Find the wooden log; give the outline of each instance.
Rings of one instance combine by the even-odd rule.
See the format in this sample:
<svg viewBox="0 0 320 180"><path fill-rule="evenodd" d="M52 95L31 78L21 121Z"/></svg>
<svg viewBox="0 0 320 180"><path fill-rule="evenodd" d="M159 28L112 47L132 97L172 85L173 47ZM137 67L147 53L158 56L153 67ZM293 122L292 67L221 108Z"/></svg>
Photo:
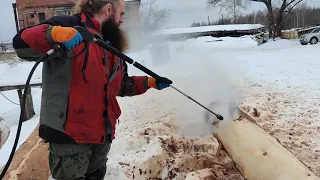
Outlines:
<svg viewBox="0 0 320 180"><path fill-rule="evenodd" d="M278 140L260 128L248 115L243 112L241 112L240 118L236 120L228 122L229 124L218 130L216 135L226 151L235 163L238 169L245 179L252 180L320 180L316 175L312 172L288 150L281 145Z"/></svg>
<svg viewBox="0 0 320 180"><path fill-rule="evenodd" d="M38 136L38 132L39 124L25 142L18 149L15 154L11 164L3 180L46 180L49 178L50 174L48 163L48 145ZM0 173L3 170L1 169Z"/></svg>
<svg viewBox="0 0 320 180"><path fill-rule="evenodd" d="M0 117L0 150L5 143L9 137L10 133L10 128L9 123L8 125L2 117Z"/></svg>

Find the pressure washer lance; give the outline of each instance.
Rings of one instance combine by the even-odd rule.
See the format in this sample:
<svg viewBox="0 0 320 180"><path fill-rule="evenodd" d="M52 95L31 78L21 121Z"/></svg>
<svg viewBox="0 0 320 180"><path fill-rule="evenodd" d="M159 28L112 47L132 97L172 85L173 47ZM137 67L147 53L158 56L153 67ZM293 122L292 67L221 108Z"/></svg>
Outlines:
<svg viewBox="0 0 320 180"><path fill-rule="evenodd" d="M197 101L191 97L187 95L175 87L171 85L169 86L185 96L199 105L205 109L209 112L215 115L219 120L223 120L224 118L219 114L217 114L212 111L208 108L201 104Z"/></svg>
<svg viewBox="0 0 320 180"><path fill-rule="evenodd" d="M113 54L144 72L152 77L165 83L172 84L172 81L166 78L161 77L142 65L132 59L103 41L95 37L95 35L90 32L83 27L79 26L73 27L78 30L78 31L82 36L86 47L82 50L75 56L70 59L73 59L81 54L88 47L91 42L98 45L104 49L109 51ZM3 179L11 163L15 153L19 139L21 131L26 100L27 92L30 86L30 82L33 75L38 65L46 59L55 52L61 50L60 46L56 46L50 50L44 55L37 59L35 64L32 68L28 76L25 86L22 100L20 116L15 141L8 160L0 176L0 180ZM205 109L209 112L215 115L219 120L223 120L223 117L219 114L215 113L178 89L171 85L169 86L185 96L193 101Z"/></svg>

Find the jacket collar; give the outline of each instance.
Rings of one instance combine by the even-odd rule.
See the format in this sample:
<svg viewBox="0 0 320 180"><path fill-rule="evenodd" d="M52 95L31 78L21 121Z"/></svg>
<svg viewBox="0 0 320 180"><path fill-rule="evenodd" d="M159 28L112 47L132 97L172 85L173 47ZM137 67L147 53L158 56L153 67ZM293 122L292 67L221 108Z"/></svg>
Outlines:
<svg viewBox="0 0 320 180"><path fill-rule="evenodd" d="M95 29L97 32L102 33L100 24L99 23L97 20L91 17L86 13L81 13L80 15L81 21L86 27L90 27Z"/></svg>

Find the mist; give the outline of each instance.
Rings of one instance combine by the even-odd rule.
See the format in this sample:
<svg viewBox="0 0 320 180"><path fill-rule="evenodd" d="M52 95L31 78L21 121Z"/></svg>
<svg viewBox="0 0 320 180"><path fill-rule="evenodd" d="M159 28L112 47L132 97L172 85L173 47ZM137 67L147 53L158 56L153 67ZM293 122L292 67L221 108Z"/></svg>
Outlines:
<svg viewBox="0 0 320 180"><path fill-rule="evenodd" d="M231 56L228 50L220 50L215 53L216 49L211 49L210 46L203 46L204 39L209 37L176 41L172 41L167 37L162 37L152 43L152 37L143 37L134 43L143 48L138 51L133 51L129 49L128 55L136 61L144 65L159 75L169 78L173 81L172 85L188 95L214 112L220 114L224 117L223 122L217 119L206 110L188 98L171 88L161 91L149 93L157 93L163 99L168 99L166 105L175 109L175 120L179 128L180 134L184 136L205 136L213 133L227 125L229 121L234 120L237 111L238 103L241 99L241 95L233 85L235 79L243 76L246 71L243 65L238 62L235 57ZM147 75L131 65L129 68L129 75ZM212 122L220 122L215 126L210 125ZM215 104L210 106L211 102Z"/></svg>

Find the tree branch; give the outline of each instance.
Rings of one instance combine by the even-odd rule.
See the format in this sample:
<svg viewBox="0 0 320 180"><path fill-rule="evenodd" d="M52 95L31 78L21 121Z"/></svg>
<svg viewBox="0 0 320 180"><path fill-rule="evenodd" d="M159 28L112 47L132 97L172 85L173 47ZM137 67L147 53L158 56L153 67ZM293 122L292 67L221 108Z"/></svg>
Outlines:
<svg viewBox="0 0 320 180"><path fill-rule="evenodd" d="M287 10L287 12L289 12L297 5L303 1L304 0L298 0L294 5Z"/></svg>
<svg viewBox="0 0 320 180"><path fill-rule="evenodd" d="M287 6L288 8L287 1L288 0L283 0L283 2L279 10L279 14L282 14L286 8ZM291 0L294 1L296 0ZM290 1L290 3L291 3L291 2Z"/></svg>
<svg viewBox="0 0 320 180"><path fill-rule="evenodd" d="M292 3L296 1L297 0L291 0L287 5L286 3L286 7L290 6Z"/></svg>
<svg viewBox="0 0 320 180"><path fill-rule="evenodd" d="M261 2L267 5L268 1L266 0L250 0L256 2Z"/></svg>
<svg viewBox="0 0 320 180"><path fill-rule="evenodd" d="M207 3L209 6L214 7L215 6L223 0L208 0Z"/></svg>

